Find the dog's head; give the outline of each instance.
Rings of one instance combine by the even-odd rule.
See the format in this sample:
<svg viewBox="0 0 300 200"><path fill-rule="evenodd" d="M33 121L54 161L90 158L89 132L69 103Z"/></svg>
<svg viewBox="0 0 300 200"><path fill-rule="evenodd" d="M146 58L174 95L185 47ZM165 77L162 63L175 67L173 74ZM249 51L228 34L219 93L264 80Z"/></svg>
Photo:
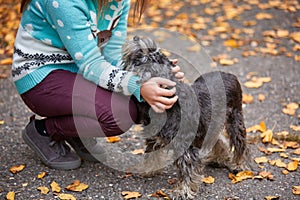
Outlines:
<svg viewBox="0 0 300 200"><path fill-rule="evenodd" d="M144 82L148 80L152 77L161 77L169 79L173 79L172 67L176 66L162 53L160 49L154 41L148 37L144 37L134 36L133 39L127 41L123 47L123 54L124 70L134 72L141 78L141 82Z"/></svg>

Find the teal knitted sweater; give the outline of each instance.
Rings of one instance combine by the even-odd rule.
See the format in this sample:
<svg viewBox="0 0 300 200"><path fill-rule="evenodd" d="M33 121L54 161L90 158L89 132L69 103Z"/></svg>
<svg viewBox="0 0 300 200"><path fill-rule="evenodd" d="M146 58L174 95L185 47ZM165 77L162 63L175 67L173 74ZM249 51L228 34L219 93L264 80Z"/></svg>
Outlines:
<svg viewBox="0 0 300 200"><path fill-rule="evenodd" d="M32 0L28 7L23 13L15 42L12 70L13 80L19 93L24 93L32 88L42 81L51 71L58 69L67 70L76 73L82 74L85 79L93 82L103 88L117 92L121 92L126 95L135 95L140 101L140 85L136 82L140 78L129 72L122 70L121 54L122 46L126 40L127 22L130 5L130 0L123 0L121 1L113 0L108 3L108 8L103 15L98 13L98 0Z"/></svg>

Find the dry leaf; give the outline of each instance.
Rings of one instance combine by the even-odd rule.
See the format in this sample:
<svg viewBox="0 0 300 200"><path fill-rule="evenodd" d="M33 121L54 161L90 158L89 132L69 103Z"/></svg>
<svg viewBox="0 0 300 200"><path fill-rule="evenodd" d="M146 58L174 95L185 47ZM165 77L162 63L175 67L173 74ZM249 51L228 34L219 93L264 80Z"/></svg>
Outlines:
<svg viewBox="0 0 300 200"><path fill-rule="evenodd" d="M65 189L76 192L80 192L87 189L89 186L87 184L83 183L82 184L79 180L75 180L72 184L68 185Z"/></svg>
<svg viewBox="0 0 300 200"><path fill-rule="evenodd" d="M281 170L282 174L286 175L290 173L289 172L288 170L282 170L282 172Z"/></svg>
<svg viewBox="0 0 300 200"><path fill-rule="evenodd" d="M224 46L228 47L237 48L240 46L238 42L237 41L233 39L229 39L229 40L224 41L223 45L224 43Z"/></svg>
<svg viewBox="0 0 300 200"><path fill-rule="evenodd" d="M269 163L274 166L274 165L278 167L285 168L286 168L287 164L286 166L286 163L282 162L281 159L277 159L275 160L270 160Z"/></svg>
<svg viewBox="0 0 300 200"><path fill-rule="evenodd" d="M289 35L289 31L288 30L284 30L281 29L277 30L277 37L282 38L284 38L288 36Z"/></svg>
<svg viewBox="0 0 300 200"><path fill-rule="evenodd" d="M298 166L299 161L298 163L298 161L293 161L289 163L288 163L286 167L286 169L290 171L294 171L297 170Z"/></svg>
<svg viewBox="0 0 300 200"><path fill-rule="evenodd" d="M267 148L267 152L268 151L272 153L285 152L285 149L279 148Z"/></svg>
<svg viewBox="0 0 300 200"><path fill-rule="evenodd" d="M21 164L23 165L13 166L9 169L11 173L15 174L22 171L24 169L26 165L25 164Z"/></svg>
<svg viewBox="0 0 300 200"><path fill-rule="evenodd" d="M251 132L255 131L266 132L267 131L266 126L264 121L261 121L259 125L255 125L246 129L246 132Z"/></svg>
<svg viewBox="0 0 300 200"><path fill-rule="evenodd" d="M256 19L258 20L271 19L274 17L270 14L268 13L259 13L256 15Z"/></svg>
<svg viewBox="0 0 300 200"><path fill-rule="evenodd" d="M283 144L284 147L287 148L291 148L295 149L299 147L299 143L295 141L285 141Z"/></svg>
<svg viewBox="0 0 300 200"><path fill-rule="evenodd" d="M296 149L294 152L293 150L293 154L300 155L300 148Z"/></svg>
<svg viewBox="0 0 300 200"><path fill-rule="evenodd" d="M145 152L144 149L137 149L131 152L131 153L135 155L142 154L146 153Z"/></svg>
<svg viewBox="0 0 300 200"><path fill-rule="evenodd" d="M8 200L14 200L15 198L15 192L13 191L11 191L7 193L6 198Z"/></svg>
<svg viewBox="0 0 300 200"><path fill-rule="evenodd" d="M286 137L290 134L289 133L288 131L283 131L275 133L277 136L282 137Z"/></svg>
<svg viewBox="0 0 300 200"><path fill-rule="evenodd" d="M53 180L51 184L50 184L52 192L57 192L58 194L61 190L60 186L54 181Z"/></svg>
<svg viewBox="0 0 300 200"><path fill-rule="evenodd" d="M195 46L188 47L188 49L187 50L191 52L199 52L201 50L201 46L198 44L193 45Z"/></svg>
<svg viewBox="0 0 300 200"><path fill-rule="evenodd" d="M114 136L110 137L107 137L106 140L108 143L115 143L120 141L122 139L118 136Z"/></svg>
<svg viewBox="0 0 300 200"><path fill-rule="evenodd" d="M253 160L258 164L263 163L264 163L268 162L268 158L264 156L265 157L258 157Z"/></svg>
<svg viewBox="0 0 300 200"><path fill-rule="evenodd" d="M268 149L262 147L258 147L258 149L259 151L264 153L268 155L272 153L271 152L267 150Z"/></svg>
<svg viewBox="0 0 300 200"><path fill-rule="evenodd" d="M300 186L293 186L293 189L292 190L293 194L298 195L300 195Z"/></svg>
<svg viewBox="0 0 300 200"><path fill-rule="evenodd" d="M290 34L290 38L299 43L300 43L300 32L295 32Z"/></svg>
<svg viewBox="0 0 300 200"><path fill-rule="evenodd" d="M38 190L42 193L40 194L48 194L49 192L49 191L48 187L41 186L36 189Z"/></svg>
<svg viewBox="0 0 300 200"><path fill-rule="evenodd" d="M71 194L59 193L61 194L57 194L57 197L61 200L76 200L76 198Z"/></svg>
<svg viewBox="0 0 300 200"><path fill-rule="evenodd" d="M248 104L252 103L254 99L252 95L243 93L242 96L242 102L246 104Z"/></svg>
<svg viewBox="0 0 300 200"><path fill-rule="evenodd" d="M222 58L224 59L220 59L219 62L221 65L228 66L232 65L236 62L234 60L228 59Z"/></svg>
<svg viewBox="0 0 300 200"><path fill-rule="evenodd" d="M207 176L209 177L205 177L201 179L201 181L207 184L211 184L214 183L215 179L211 176Z"/></svg>
<svg viewBox="0 0 300 200"><path fill-rule="evenodd" d="M269 129L270 130L264 131L266 132L261 133L260 137L262 138L262 142L264 143L268 143L272 142L273 136L273 131Z"/></svg>
<svg viewBox="0 0 300 200"><path fill-rule="evenodd" d="M285 153L280 153L280 157L284 158L288 158L288 155Z"/></svg>
<svg viewBox="0 0 300 200"><path fill-rule="evenodd" d="M161 190L159 190L154 193L150 195L147 196L152 197L161 198L162 196L162 198L167 200L171 200L172 199L168 196L170 195L168 195Z"/></svg>
<svg viewBox="0 0 300 200"><path fill-rule="evenodd" d="M246 179L252 178L254 177L254 173L250 171L244 171L240 172L235 175L231 173L230 172L229 177L232 181L232 183L236 183Z"/></svg>
<svg viewBox="0 0 300 200"><path fill-rule="evenodd" d="M0 60L0 65L11 65L12 63L12 58L10 57L11 58L7 58Z"/></svg>
<svg viewBox="0 0 300 200"><path fill-rule="evenodd" d="M39 179L42 179L44 176L45 178L46 172L41 172L41 173L37 175L38 180Z"/></svg>
<svg viewBox="0 0 300 200"><path fill-rule="evenodd" d="M6 122L4 120L0 120L0 125L2 125Z"/></svg>
<svg viewBox="0 0 300 200"><path fill-rule="evenodd" d="M124 191L121 193L124 198L127 199L138 198L142 196L139 192Z"/></svg>
<svg viewBox="0 0 300 200"><path fill-rule="evenodd" d="M265 95L261 94L258 94L258 100L262 102L263 101L266 99Z"/></svg>
<svg viewBox="0 0 300 200"><path fill-rule="evenodd" d="M280 196L267 196L266 195L265 200L279 200Z"/></svg>
<svg viewBox="0 0 300 200"><path fill-rule="evenodd" d="M300 131L300 126L290 125L290 128L295 131Z"/></svg>
<svg viewBox="0 0 300 200"><path fill-rule="evenodd" d="M264 172L260 172L259 175L252 177L255 179L261 179L265 178L269 180L274 180L274 178L271 172L263 171Z"/></svg>

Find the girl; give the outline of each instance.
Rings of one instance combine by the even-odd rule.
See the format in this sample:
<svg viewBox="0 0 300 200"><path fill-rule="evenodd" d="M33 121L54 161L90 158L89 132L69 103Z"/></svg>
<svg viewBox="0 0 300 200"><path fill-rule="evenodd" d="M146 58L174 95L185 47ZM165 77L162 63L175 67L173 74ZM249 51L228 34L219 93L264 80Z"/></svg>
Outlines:
<svg viewBox="0 0 300 200"><path fill-rule="evenodd" d="M126 38L127 21L131 0L22 0L21 7L23 14L15 41L12 72L13 79L17 90L25 103L33 112L45 118L38 120L32 117L22 134L24 140L37 154L44 164L55 169L74 169L80 166L81 162L80 158L88 160L96 160L92 155L96 156L104 152L93 137L120 135L129 129L138 118L135 102L143 100L150 104L154 111L161 112L172 107L177 100L177 96L172 97L175 93L175 89L170 90L161 88L160 85L174 86L175 83L169 80L156 77L141 85L137 83L138 77L131 73L122 70L121 53L122 46ZM147 5L147 0L137 0L134 15L140 18ZM183 74L178 66L173 70L178 78L182 78ZM89 150L86 149L81 140L85 138L89 144ZM71 151L65 140L74 148L77 154Z"/></svg>

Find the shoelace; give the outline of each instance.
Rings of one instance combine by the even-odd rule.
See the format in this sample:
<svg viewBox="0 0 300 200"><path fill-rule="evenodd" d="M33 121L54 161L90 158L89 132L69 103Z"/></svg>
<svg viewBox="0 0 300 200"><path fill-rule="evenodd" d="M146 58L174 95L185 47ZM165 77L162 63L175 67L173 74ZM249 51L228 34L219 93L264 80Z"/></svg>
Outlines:
<svg viewBox="0 0 300 200"><path fill-rule="evenodd" d="M69 152L69 148L65 143L64 141L56 141L52 140L51 142L50 140L49 146L53 148L55 148L56 153L57 153L62 156L64 156Z"/></svg>

